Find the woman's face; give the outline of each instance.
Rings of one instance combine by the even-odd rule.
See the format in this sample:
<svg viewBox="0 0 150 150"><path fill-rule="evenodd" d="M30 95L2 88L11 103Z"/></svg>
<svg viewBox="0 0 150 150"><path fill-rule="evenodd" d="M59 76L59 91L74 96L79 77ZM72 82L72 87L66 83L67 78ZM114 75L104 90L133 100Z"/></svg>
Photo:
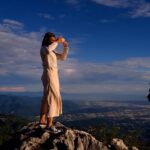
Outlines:
<svg viewBox="0 0 150 150"><path fill-rule="evenodd" d="M56 38L52 36L52 38L51 36L49 40L51 41L49 42L52 42L56 41Z"/></svg>

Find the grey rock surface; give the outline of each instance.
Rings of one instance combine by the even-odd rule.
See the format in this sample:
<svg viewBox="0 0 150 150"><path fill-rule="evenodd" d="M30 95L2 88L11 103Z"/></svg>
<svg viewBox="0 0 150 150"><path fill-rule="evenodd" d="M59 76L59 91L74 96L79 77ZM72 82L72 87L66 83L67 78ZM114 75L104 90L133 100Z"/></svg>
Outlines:
<svg viewBox="0 0 150 150"><path fill-rule="evenodd" d="M24 126L21 130L17 132L13 139L7 142L2 149L7 150L7 149L10 150L116 150L115 145L110 146L110 144L108 147L101 142L97 140L90 134L86 132L74 129L69 128L58 122L57 122L54 124L57 129L61 130L61 132L57 133L55 133L50 130L46 128L41 128L37 122L32 122L28 124L26 125L28 126ZM123 149L118 149L121 150L125 150Z"/></svg>

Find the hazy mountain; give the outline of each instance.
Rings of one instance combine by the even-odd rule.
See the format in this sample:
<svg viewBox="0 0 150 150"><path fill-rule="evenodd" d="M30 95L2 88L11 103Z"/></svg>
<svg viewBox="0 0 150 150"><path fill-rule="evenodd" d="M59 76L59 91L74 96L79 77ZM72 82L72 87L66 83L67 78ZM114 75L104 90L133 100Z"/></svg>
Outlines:
<svg viewBox="0 0 150 150"><path fill-rule="evenodd" d="M63 100L63 114L57 119L64 124L71 127L75 127L86 130L91 133L101 141L109 140L109 137L120 137L125 140L132 145L133 142L139 146L137 147L142 147L144 150L143 146L150 147L149 140L150 142L150 104L145 98L145 101L118 101L82 100ZM2 94L4 95L0 95L0 113L5 114L9 114L17 116L21 116L25 118L30 118L30 120L38 120L37 116L39 116L39 110L40 106L41 96L19 96L7 94L8 95ZM20 124L19 122L11 124L15 119L10 117L9 116L7 120L3 115L1 115L0 122L2 132L1 136L3 139L3 133L8 133L5 135L10 135L12 127L18 124ZM8 128L5 124L10 126ZM23 118L20 119L23 121ZM101 137L98 136L101 135Z"/></svg>
<svg viewBox="0 0 150 150"><path fill-rule="evenodd" d="M0 113L3 114L12 114L14 115L27 117L38 116L40 111L41 96L29 96L6 94L8 95L5 94L1 95L0 96ZM78 104L72 101L67 101L63 100L63 112L65 113L69 111L72 111L78 108Z"/></svg>
<svg viewBox="0 0 150 150"><path fill-rule="evenodd" d="M63 113L69 113L69 112L73 114L80 113L92 113L117 112L128 109L135 110L133 109L137 110L145 107L145 109L146 109L149 103L145 100L146 101L112 101L88 100L65 100L62 96L63 106ZM19 116L24 116L26 117L35 116L39 115L40 107L41 100L42 96L29 96L25 95L5 94L1 94L0 97L0 113L7 114L13 114Z"/></svg>

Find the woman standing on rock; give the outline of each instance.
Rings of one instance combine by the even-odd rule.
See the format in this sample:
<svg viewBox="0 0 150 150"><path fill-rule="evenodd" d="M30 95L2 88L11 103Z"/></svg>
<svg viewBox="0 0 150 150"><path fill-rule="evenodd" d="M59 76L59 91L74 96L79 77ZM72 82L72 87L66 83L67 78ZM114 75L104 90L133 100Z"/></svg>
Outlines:
<svg viewBox="0 0 150 150"><path fill-rule="evenodd" d="M60 60L66 60L68 53L69 48L68 47L68 43L60 36L56 39L55 35L53 33L49 32L47 32L44 37L42 43L42 45L40 50L41 60L42 58L43 73L41 78L43 85L43 97L41 102L40 117L40 126L47 125L47 127L53 131L58 131L53 124L53 117L57 117L61 115L59 114L62 114L62 101L60 91L59 80L57 64L57 59ZM62 53L61 54L56 52L55 50L59 43L62 43L64 47L64 49ZM46 121L47 119L47 123L46 125Z"/></svg>

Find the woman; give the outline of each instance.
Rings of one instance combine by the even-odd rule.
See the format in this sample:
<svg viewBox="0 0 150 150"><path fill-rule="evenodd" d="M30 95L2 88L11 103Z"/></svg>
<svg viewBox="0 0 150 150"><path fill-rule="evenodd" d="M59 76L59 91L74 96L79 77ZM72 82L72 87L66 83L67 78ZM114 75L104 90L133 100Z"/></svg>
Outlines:
<svg viewBox="0 0 150 150"><path fill-rule="evenodd" d="M56 39L55 35L53 33L49 32L47 32L44 37L42 43L42 45L40 50L41 60L42 58L43 73L41 78L43 85L43 97L41 102L40 123L41 126L45 124L50 129L57 132L57 130L53 125L53 117L56 117L62 114L62 102L60 93L59 80L57 64L57 59L60 60L65 60L67 57L69 48L68 47L68 43L60 36ZM59 43L62 43L64 47L64 49L62 53L60 54L53 50L55 50ZM47 125L46 122L46 120L47 121Z"/></svg>

